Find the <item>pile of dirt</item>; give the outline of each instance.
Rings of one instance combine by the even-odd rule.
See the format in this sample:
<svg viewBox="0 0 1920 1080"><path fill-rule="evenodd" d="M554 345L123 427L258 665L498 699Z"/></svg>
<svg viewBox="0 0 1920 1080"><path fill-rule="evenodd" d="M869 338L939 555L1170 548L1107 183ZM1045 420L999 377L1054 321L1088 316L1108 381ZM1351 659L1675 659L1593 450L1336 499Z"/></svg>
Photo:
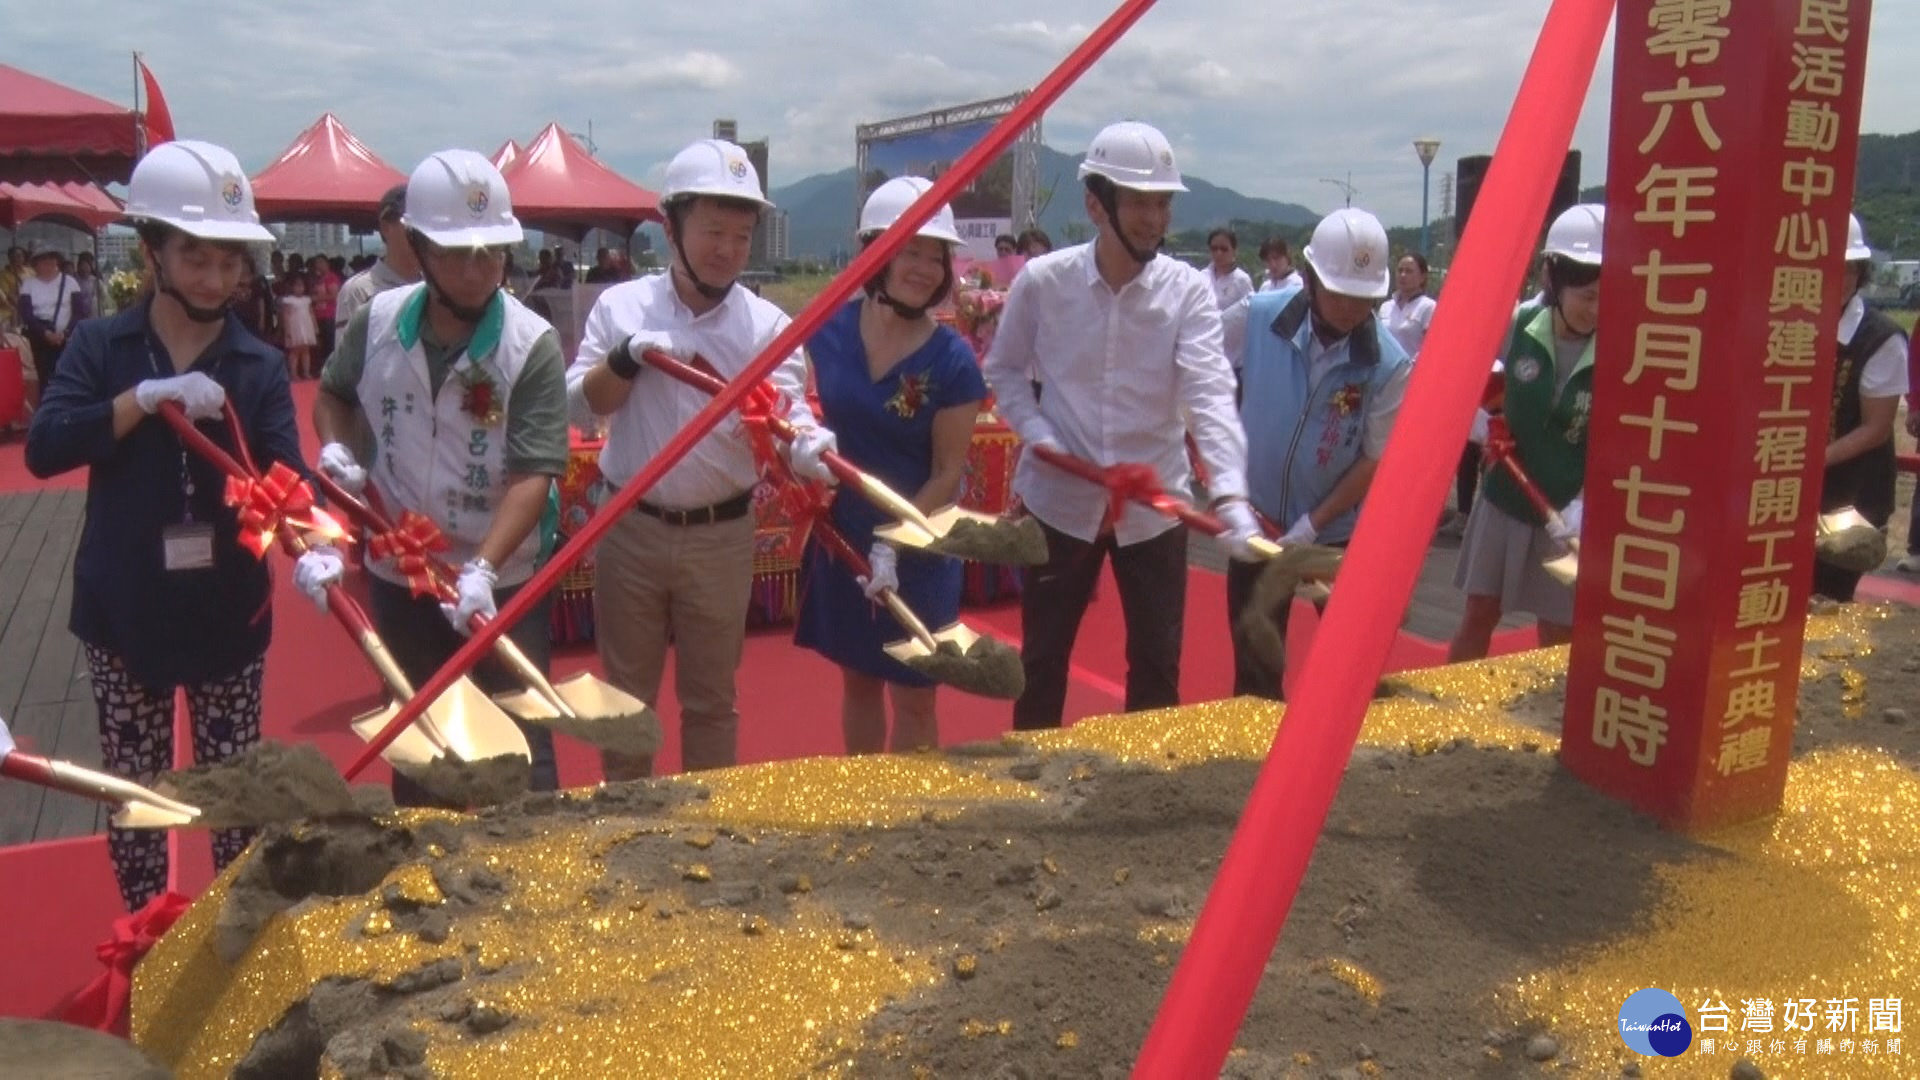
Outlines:
<svg viewBox="0 0 1920 1080"><path fill-rule="evenodd" d="M1024 668L1018 652L995 638L981 636L968 648L963 651L955 641L943 640L938 642L933 653L904 661L906 666L936 681L973 694L1000 700L1016 700L1025 689Z"/></svg>
<svg viewBox="0 0 1920 1080"><path fill-rule="evenodd" d="M170 1080L172 1074L126 1041L106 1033L51 1021L0 1018L0 1077L32 1078L36 1080Z"/></svg>
<svg viewBox="0 0 1920 1080"><path fill-rule="evenodd" d="M383 789L365 785L352 789L329 759L312 745L264 741L231 759L161 774L154 787L160 794L199 808L203 812L195 826L214 828L253 828L280 822L379 812L392 806L388 796L382 806Z"/></svg>
<svg viewBox="0 0 1920 1080"><path fill-rule="evenodd" d="M1044 533L1036 520L1029 517L997 519L989 524L964 517L955 522L944 536L931 545L931 549L949 557L995 565L1018 566L1039 566L1046 562L1048 554Z"/></svg>
<svg viewBox="0 0 1920 1080"><path fill-rule="evenodd" d="M471 817L415 825L327 823L271 833L255 851L229 899L235 933L308 896L374 897L382 933L460 949L393 980L325 979L258 1039L236 1076L424 1075L436 1044L538 1037L557 1023L592 1026L606 1002L580 1001L562 1017L515 1015L517 967L483 960L471 928L560 888L510 854L588 824L610 839L592 856L596 874L572 920L591 921L594 907L641 911L668 936L715 911L737 915L748 936L801 925L824 910L851 936L938 961L938 978L869 1015L848 1052L824 1052L815 1065L861 1076L1126 1077L1243 808L1258 764L1226 759L1161 771L1085 752L993 743L949 752L947 764L1031 794L898 823L788 831L731 824L690 840L687 808L706 794L689 782L647 781L581 793L530 796ZM1551 1032L1514 1023L1497 1003L1518 978L1642 927L1663 887L1660 867L1717 854L1572 781L1550 752L1565 691L1560 685L1520 700L1508 717L1541 730L1543 750L1486 749L1462 739L1407 749L1361 748L1351 763L1286 928L1223 1074L1233 1078L1534 1075L1541 1068L1616 1074L1622 1046L1560 1048ZM1920 729L1904 713L1920 678L1920 616L1908 611L1876 625L1874 648L1857 650L1810 636L1796 749L1872 744L1911 766L1920 763ZM391 883L391 871L425 866L441 899L430 905Z"/></svg>

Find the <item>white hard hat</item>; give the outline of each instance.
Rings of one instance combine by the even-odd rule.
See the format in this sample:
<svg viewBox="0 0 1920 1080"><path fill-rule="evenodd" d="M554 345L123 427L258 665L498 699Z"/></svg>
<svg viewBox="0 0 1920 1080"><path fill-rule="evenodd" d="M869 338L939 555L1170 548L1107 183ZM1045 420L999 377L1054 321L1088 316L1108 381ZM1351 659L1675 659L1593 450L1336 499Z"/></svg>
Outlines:
<svg viewBox="0 0 1920 1080"><path fill-rule="evenodd" d="M1865 239L1863 226L1857 215L1850 214L1847 245L1844 261L1852 262L1872 259L1872 252Z"/></svg>
<svg viewBox="0 0 1920 1080"><path fill-rule="evenodd" d="M1118 186L1146 192L1183 192L1188 190L1182 181L1170 143L1158 129L1138 121L1124 121L1107 126L1095 136L1078 171L1079 178L1097 175L1105 177Z"/></svg>
<svg viewBox="0 0 1920 1080"><path fill-rule="evenodd" d="M1386 230L1375 216L1361 209L1343 208L1329 214L1317 225L1303 254L1322 286L1334 293L1358 298L1383 299L1391 293L1389 246Z"/></svg>
<svg viewBox="0 0 1920 1080"><path fill-rule="evenodd" d="M762 194L759 176L746 152L734 143L717 139L706 139L695 142L676 154L667 167L660 200L663 205L700 195L741 200L765 207L773 206Z"/></svg>
<svg viewBox="0 0 1920 1080"><path fill-rule="evenodd" d="M931 181L918 177L899 177L887 181L874 190L866 199L859 220L858 235L863 239L882 232L894 224L916 200L933 186ZM920 226L916 235L932 238L950 244L959 245L963 242L957 231L954 214L950 205L942 204L930 219Z"/></svg>
<svg viewBox="0 0 1920 1080"><path fill-rule="evenodd" d="M129 221L163 223L202 240L274 243L276 237L259 222L250 183L234 155L224 148L202 141L176 140L155 147L138 162L130 179L124 215Z"/></svg>
<svg viewBox="0 0 1920 1080"><path fill-rule="evenodd" d="M1562 257L1576 263L1591 266L1601 266L1605 208L1604 204L1580 204L1569 208L1558 216L1549 228L1544 255Z"/></svg>
<svg viewBox="0 0 1920 1080"><path fill-rule="evenodd" d="M521 243L524 233L513 213L510 193L502 175L487 157L472 150L452 149L433 153L415 168L408 180L402 226L417 231L439 247L474 248Z"/></svg>

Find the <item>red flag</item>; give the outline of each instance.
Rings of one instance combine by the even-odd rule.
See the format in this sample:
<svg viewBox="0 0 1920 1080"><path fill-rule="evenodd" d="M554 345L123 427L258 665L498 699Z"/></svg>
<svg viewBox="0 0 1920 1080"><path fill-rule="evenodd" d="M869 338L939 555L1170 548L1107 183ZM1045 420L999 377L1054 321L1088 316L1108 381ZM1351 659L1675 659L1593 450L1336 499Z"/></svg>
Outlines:
<svg viewBox="0 0 1920 1080"><path fill-rule="evenodd" d="M138 63L147 99L145 122L147 134L147 144L149 148L175 140L174 127L168 106L155 77L141 59Z"/></svg>

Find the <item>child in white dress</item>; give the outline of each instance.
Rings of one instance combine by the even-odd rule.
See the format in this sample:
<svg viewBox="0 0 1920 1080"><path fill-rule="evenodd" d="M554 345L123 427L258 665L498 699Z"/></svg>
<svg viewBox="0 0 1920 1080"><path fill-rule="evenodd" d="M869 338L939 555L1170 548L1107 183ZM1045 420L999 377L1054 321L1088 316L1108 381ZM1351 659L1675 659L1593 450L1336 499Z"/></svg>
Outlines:
<svg viewBox="0 0 1920 1080"><path fill-rule="evenodd" d="M308 379L316 374L312 352L317 340L317 329L310 296L306 296L306 276L295 272L289 279L289 293L281 297L280 302L284 349L288 358L290 377L294 379Z"/></svg>

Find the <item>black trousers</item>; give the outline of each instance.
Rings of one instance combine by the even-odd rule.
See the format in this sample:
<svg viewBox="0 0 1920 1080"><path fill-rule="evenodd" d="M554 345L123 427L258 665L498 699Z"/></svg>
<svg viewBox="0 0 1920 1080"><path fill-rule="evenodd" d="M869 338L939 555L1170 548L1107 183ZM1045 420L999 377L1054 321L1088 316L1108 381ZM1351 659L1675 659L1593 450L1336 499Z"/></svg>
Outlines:
<svg viewBox="0 0 1920 1080"><path fill-rule="evenodd" d="M1480 476L1482 456L1480 446L1469 442L1464 449L1456 473L1456 509L1463 515L1471 511Z"/></svg>
<svg viewBox="0 0 1920 1080"><path fill-rule="evenodd" d="M1020 731L1060 727L1062 723L1072 648L1104 561L1110 554L1123 611L1128 665L1125 707L1127 712L1177 705L1186 585L1188 530L1182 525L1140 543L1119 547L1108 533L1089 543L1042 524L1048 545L1047 564L1027 570L1022 597L1023 635L1022 658L1027 687L1014 706L1014 728Z"/></svg>
<svg viewBox="0 0 1920 1080"><path fill-rule="evenodd" d="M370 617L403 673L416 688L424 684L468 640L454 630L433 598L413 596L406 587L369 577ZM549 593L506 633L541 672L551 674L550 624L552 597ZM535 791L552 791L558 788L557 768L551 730L514 721L528 741L532 763L530 788ZM487 695L523 689L522 683L491 652L472 668L470 679ZM438 806L443 805L415 783L395 771L392 786L395 803L401 806ZM496 602L503 607L519 589L496 590Z"/></svg>
<svg viewBox="0 0 1920 1080"><path fill-rule="evenodd" d="M1253 696L1275 701L1284 701L1284 664L1277 670L1269 670L1247 647L1239 630L1241 614L1252 601L1264 564L1228 560L1226 612L1233 653L1234 679L1233 692L1235 696ZM1271 616L1284 643L1293 606L1293 598L1289 595ZM1332 546L1344 548L1343 542Z"/></svg>
<svg viewBox="0 0 1920 1080"><path fill-rule="evenodd" d="M64 346L45 341L36 333L29 340L36 375L43 394L50 384L57 366L57 362Z"/></svg>

